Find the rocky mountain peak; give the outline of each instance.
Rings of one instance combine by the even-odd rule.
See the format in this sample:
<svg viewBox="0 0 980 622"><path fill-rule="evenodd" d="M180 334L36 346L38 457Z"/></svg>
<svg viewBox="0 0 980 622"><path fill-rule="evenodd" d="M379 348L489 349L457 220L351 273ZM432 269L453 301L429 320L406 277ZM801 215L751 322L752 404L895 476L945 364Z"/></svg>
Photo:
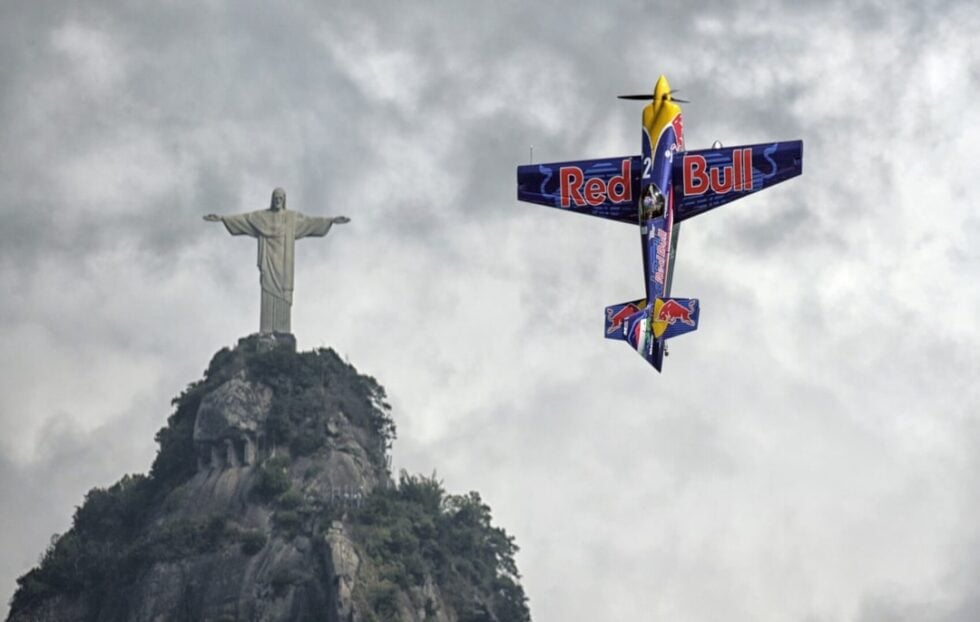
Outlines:
<svg viewBox="0 0 980 622"><path fill-rule="evenodd" d="M402 474L397 483L391 479L388 456L395 430L383 388L328 349L297 353L291 334L249 336L215 354L203 377L174 399L175 410L157 436L160 448L148 476L127 476L108 489L92 489L75 515L72 530L53 540L40 565L19 579L8 620L318 620L356 622L379 620L529 620L513 560L514 540L490 524L489 509L476 494L448 496L437 479Z"/></svg>

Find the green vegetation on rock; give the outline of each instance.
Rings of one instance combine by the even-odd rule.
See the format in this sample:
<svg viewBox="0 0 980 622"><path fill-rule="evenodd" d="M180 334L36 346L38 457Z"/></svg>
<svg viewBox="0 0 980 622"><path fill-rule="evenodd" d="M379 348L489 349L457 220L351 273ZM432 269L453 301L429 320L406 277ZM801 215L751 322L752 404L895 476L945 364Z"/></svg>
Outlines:
<svg viewBox="0 0 980 622"><path fill-rule="evenodd" d="M145 525L148 498L152 490L148 479L142 476L127 476L108 489L95 488L88 493L82 506L77 509L70 531L59 537L54 537L39 566L18 579L18 587L11 604L11 612L37 604L53 595L84 596L94 611L114 609L122 605L107 598L112 582L126 582L154 563L171 561L213 551L230 543L254 544L254 536L233 526L225 516L214 516L201 520L177 520L149 528Z"/></svg>
<svg viewBox="0 0 980 622"><path fill-rule="evenodd" d="M381 459L395 437L395 425L389 414L390 409L384 389L371 377L357 374L353 367L346 363L331 349L321 349L297 354L283 347L250 356L247 362L249 377L271 388L274 396L268 423L268 433L274 444L289 447L293 456L304 456L328 445L331 435L327 425L327 412L343 412L353 425L367 429L382 441L375 450L375 458Z"/></svg>
<svg viewBox="0 0 980 622"><path fill-rule="evenodd" d="M435 477L414 476L403 473L397 488L378 489L368 496L362 508L351 515L353 537L370 560L377 573L377 581L367 583L362 589L375 612L379 603L388 603L388 585L406 589L421 585L427 576L432 577L462 621L473 622L496 619L516 622L530 619L525 595L518 582L519 576L514 559L517 548L512 537L502 529L492 526L490 509L474 491L466 495L448 495Z"/></svg>

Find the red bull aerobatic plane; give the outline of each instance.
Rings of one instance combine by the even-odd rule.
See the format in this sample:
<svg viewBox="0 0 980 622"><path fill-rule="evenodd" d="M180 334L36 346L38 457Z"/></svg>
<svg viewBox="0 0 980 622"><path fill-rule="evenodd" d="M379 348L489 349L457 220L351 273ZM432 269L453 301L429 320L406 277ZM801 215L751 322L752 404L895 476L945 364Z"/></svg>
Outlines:
<svg viewBox="0 0 980 622"><path fill-rule="evenodd" d="M645 298L607 306L605 313L605 338L625 340L660 372L668 339L697 329L700 309L698 299L671 298L671 283L681 222L687 219L802 173L802 141L722 147L717 142L711 150L685 151L680 100L673 98L666 77L660 76L651 95L627 95L620 98L652 100L642 112L642 155L519 166L517 171L518 199L551 207L639 225L641 237L645 282Z"/></svg>

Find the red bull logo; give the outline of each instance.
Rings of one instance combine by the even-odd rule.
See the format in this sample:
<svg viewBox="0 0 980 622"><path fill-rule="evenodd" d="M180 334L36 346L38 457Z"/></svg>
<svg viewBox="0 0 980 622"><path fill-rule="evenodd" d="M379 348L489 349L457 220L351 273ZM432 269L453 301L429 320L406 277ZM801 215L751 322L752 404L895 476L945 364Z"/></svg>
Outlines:
<svg viewBox="0 0 980 622"><path fill-rule="evenodd" d="M636 303L627 303L616 312L615 307L607 309L606 313L607 317L607 325L606 329L607 335L616 333L618 331L622 330L622 326L628 317L640 311L642 307L638 306Z"/></svg>
<svg viewBox="0 0 980 622"><path fill-rule="evenodd" d="M590 177L586 179L584 171L580 167L574 166L560 167L559 172L561 206L566 208L574 205L578 207L591 206L598 206L608 201L614 203L628 202L632 200L631 175L631 161L628 157L621 160L621 168L620 175L615 175L609 178L608 182L601 177Z"/></svg>
<svg viewBox="0 0 980 622"><path fill-rule="evenodd" d="M690 326L695 326L695 322L693 318L696 308L697 301L693 300L690 301L688 307L685 307L674 299L666 299L660 309L655 320L671 325L678 321Z"/></svg>
<svg viewBox="0 0 980 622"><path fill-rule="evenodd" d="M715 193L722 194L733 191L737 192L751 190L753 185L752 148L744 148L732 150L732 166L719 166L709 169L706 158L701 155L685 155L683 159L683 191L685 196L695 196L703 194L709 190Z"/></svg>
<svg viewBox="0 0 980 622"><path fill-rule="evenodd" d="M671 123L675 133L676 143L671 148L672 151L684 151L683 126L682 116L679 112L673 119Z"/></svg>

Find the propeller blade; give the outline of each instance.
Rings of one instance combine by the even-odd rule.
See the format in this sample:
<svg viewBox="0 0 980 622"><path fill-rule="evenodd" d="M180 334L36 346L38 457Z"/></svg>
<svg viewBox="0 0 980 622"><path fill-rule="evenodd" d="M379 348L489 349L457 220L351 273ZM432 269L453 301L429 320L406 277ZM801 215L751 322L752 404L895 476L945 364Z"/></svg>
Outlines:
<svg viewBox="0 0 980 622"><path fill-rule="evenodd" d="M653 95L621 95L616 97L619 99L628 100L636 100L651 101L654 99ZM679 103L690 103L689 100L678 99L671 97L670 100L671 101Z"/></svg>

